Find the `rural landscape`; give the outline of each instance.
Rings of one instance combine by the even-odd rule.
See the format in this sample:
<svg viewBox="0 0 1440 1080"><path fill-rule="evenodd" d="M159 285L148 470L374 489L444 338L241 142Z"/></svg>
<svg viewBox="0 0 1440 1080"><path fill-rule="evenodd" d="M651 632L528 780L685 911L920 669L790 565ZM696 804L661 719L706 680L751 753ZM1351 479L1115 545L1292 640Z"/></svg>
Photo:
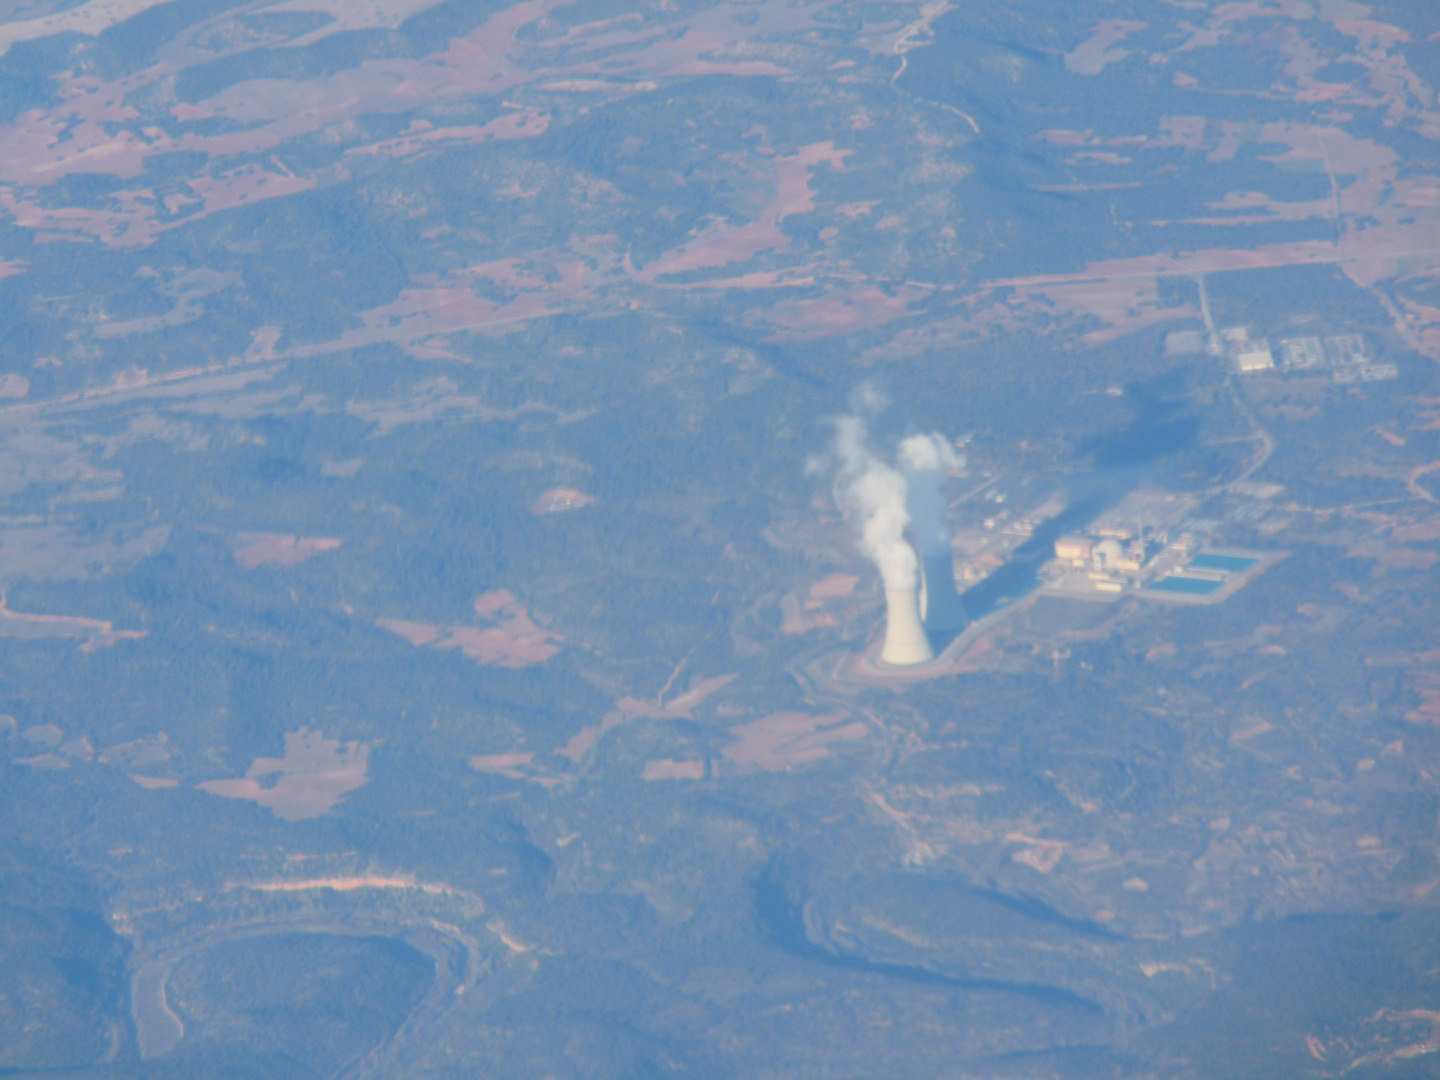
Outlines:
<svg viewBox="0 0 1440 1080"><path fill-rule="evenodd" d="M908 0L522 0L0 0L0 1073L21 1077L1044 1078L1418 1077L1440 1049L1440 7L1387 0L912 2Z"/></svg>

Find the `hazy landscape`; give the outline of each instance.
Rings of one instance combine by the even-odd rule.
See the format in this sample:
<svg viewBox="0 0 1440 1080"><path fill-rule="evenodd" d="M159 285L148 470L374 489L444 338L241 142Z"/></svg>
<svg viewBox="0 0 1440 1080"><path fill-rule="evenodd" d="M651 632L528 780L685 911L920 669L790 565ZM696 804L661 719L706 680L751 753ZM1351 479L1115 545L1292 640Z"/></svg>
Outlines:
<svg viewBox="0 0 1440 1080"><path fill-rule="evenodd" d="M0 0L0 1074L29 1077L1079 1078L1418 1077L1435 1071L1440 1029L1440 7L1386 0L908 2L904 0L523 0Z"/></svg>

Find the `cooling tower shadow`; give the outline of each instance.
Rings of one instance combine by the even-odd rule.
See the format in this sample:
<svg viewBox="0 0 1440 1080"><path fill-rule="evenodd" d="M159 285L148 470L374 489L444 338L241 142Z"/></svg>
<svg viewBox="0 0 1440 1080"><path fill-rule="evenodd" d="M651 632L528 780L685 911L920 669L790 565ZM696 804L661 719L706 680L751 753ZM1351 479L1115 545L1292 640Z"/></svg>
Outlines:
<svg viewBox="0 0 1440 1080"><path fill-rule="evenodd" d="M1039 568L1051 557L1055 540L1068 533L1078 532L1147 480L1154 468L1195 446L1200 428L1195 417L1182 413L1182 402L1166 396L1167 391L1173 392L1176 376L1170 374L1125 388L1137 411L1125 427L1080 445L1076 453L1090 457L1095 471L1072 493L1072 503L1059 515L1037 526L1029 539L1015 549L1008 562L961 596L970 620L978 620L995 611L1006 602L1024 596L1039 586ZM936 641L937 652L944 648Z"/></svg>
<svg viewBox="0 0 1440 1080"><path fill-rule="evenodd" d="M1058 515L1038 525L1029 539L1016 548L1006 563L965 592L961 598L971 620L978 620L994 612L1005 602L1027 594L1040 585L1039 568L1052 556L1055 541L1067 533L1079 530L1119 501L1128 488L1107 486L1082 496ZM938 653L943 647L937 639L935 646Z"/></svg>
<svg viewBox="0 0 1440 1080"><path fill-rule="evenodd" d="M938 657L943 655L948 647L965 631L966 627L961 627L951 630L933 630L927 632L934 654Z"/></svg>

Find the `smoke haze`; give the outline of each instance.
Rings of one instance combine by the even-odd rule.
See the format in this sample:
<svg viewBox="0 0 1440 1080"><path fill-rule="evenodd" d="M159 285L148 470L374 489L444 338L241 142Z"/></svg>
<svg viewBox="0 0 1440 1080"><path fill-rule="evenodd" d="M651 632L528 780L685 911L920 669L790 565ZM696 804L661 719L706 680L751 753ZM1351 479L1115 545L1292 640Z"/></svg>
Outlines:
<svg viewBox="0 0 1440 1080"><path fill-rule="evenodd" d="M917 556L903 535L911 517L907 510L907 486L905 477L898 471L874 457L869 448L867 428L862 418L851 416L837 420L834 450L842 465L837 491L843 507L860 519L860 548L878 566L887 590L914 589L917 583Z"/></svg>

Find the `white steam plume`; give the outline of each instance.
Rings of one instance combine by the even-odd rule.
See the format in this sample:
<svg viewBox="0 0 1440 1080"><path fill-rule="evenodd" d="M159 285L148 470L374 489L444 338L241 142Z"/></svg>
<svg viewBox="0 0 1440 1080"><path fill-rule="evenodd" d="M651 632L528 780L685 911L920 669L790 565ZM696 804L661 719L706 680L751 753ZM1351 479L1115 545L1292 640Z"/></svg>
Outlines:
<svg viewBox="0 0 1440 1080"><path fill-rule="evenodd" d="M903 536L911 517L906 509L907 491L906 479L901 473L875 458L869 450L865 422L858 417L850 416L838 420L834 448L841 464L838 493L844 507L860 517L860 548L878 566L887 590L915 589L917 581L917 560L915 552Z"/></svg>
<svg viewBox="0 0 1440 1080"><path fill-rule="evenodd" d="M949 555L951 551L950 533L947 524L948 508L941 485L947 469L964 467L964 460L941 435L914 435L902 441L899 448L899 458L907 488L907 509L911 522L911 531L922 558Z"/></svg>

